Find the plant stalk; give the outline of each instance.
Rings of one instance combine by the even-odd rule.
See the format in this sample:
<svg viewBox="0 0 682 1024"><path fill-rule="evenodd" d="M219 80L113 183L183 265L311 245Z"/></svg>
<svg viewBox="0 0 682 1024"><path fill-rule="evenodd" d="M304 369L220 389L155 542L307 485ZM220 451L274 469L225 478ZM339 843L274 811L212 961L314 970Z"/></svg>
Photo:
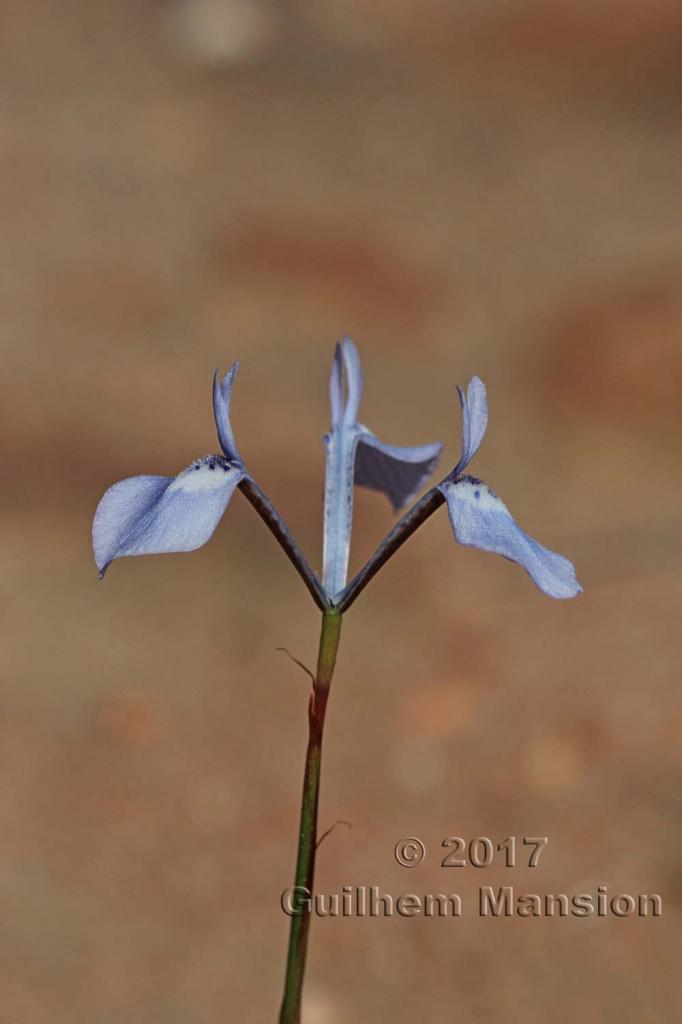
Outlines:
<svg viewBox="0 0 682 1024"><path fill-rule="evenodd" d="M418 528L446 501L439 484L426 493L401 519L386 536L370 559L345 588L336 602L336 607L343 613L348 609L371 580L392 556ZM443 483L450 479L446 477Z"/></svg>
<svg viewBox="0 0 682 1024"><path fill-rule="evenodd" d="M237 486L261 517L296 569L303 580L317 606L323 611L332 605L318 579L293 537L289 529L272 502L257 484L247 475Z"/></svg>
<svg viewBox="0 0 682 1024"><path fill-rule="evenodd" d="M283 999L279 1019L280 1024L301 1024L301 1001L311 917L311 900L313 893L317 835L317 826L322 742L326 709L340 638L342 615L335 607L323 611L316 672L308 707L309 735L305 762L294 892L294 910L291 920Z"/></svg>

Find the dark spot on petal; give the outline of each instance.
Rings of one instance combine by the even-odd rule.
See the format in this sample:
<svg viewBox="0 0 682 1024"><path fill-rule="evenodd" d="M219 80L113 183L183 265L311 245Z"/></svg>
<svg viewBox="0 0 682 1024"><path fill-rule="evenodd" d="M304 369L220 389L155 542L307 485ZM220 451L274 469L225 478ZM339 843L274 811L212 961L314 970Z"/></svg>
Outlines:
<svg viewBox="0 0 682 1024"><path fill-rule="evenodd" d="M474 493L474 495L476 499L480 499L480 490L476 489Z"/></svg>
<svg viewBox="0 0 682 1024"><path fill-rule="evenodd" d="M199 459L193 464L193 468L198 469L205 467L212 471L219 467L223 469L226 473L231 467L229 460L218 454L214 454L210 455L207 455Z"/></svg>

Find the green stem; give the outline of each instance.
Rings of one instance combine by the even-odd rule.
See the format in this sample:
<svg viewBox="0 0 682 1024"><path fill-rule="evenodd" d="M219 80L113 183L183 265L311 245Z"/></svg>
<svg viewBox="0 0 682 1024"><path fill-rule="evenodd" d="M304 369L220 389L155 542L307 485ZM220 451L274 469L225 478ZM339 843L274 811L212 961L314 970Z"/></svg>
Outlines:
<svg viewBox="0 0 682 1024"><path fill-rule="evenodd" d="M283 1000L279 1020L280 1024L299 1024L301 1017L301 1000L311 916L310 899L313 893L317 832L317 821L320 777L321 751L326 707L340 639L342 615L338 610L331 608L323 612L316 674L309 702L309 734L304 773L294 895L295 909L291 921ZM303 901L297 900L296 893L305 897Z"/></svg>

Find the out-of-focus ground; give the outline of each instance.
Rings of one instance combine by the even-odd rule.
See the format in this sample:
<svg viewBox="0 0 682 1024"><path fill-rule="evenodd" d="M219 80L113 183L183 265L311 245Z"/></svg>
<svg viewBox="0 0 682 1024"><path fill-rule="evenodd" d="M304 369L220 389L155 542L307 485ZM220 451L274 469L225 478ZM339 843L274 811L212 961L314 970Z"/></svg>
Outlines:
<svg viewBox="0 0 682 1024"><path fill-rule="evenodd" d="M288 925L278 900L292 876L308 681L275 647L313 663L319 618L298 578L239 494L209 545L194 554L122 560L98 583L90 549L90 519L105 487L128 474L173 473L216 446L209 397L213 368L242 360L233 403L236 435L249 466L318 566L328 370L335 338L348 331L360 346L367 381L361 418L387 442L445 440L445 469L458 457L459 414L454 387L478 372L489 386L490 432L474 465L532 534L573 559L586 592L571 603L547 600L512 563L455 545L443 511L394 559L348 614L328 722L320 824L346 819L319 851L319 889L375 884L392 893L461 892L467 906L461 920L315 920L304 1023L393 1022L652 1024L679 1019L682 879L680 716L682 249L680 242L680 8L676 0L426 3L337 0L292 3L27 1L3 7L0 40L0 314L2 438L0 808L0 1021L9 1024L209 1024L275 1020ZM474 888L512 883L522 892L657 892L664 898L662 919L479 920ZM548 835L538 868L440 869L443 837ZM393 521L384 498L358 493L352 568L358 568ZM428 859L410 872L393 862L393 845L405 834L423 838Z"/></svg>

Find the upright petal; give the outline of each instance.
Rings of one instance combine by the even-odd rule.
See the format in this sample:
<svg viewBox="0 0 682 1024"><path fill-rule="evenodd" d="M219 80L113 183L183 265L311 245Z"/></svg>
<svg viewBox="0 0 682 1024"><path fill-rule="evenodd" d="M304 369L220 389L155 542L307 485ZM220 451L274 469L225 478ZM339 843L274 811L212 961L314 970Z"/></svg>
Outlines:
<svg viewBox="0 0 682 1024"><path fill-rule="evenodd" d="M514 520L505 505L482 481L470 476L464 476L454 482L445 482L440 488L446 499L450 519L456 539L462 544L497 553L523 566L539 588L549 596L563 599L575 596L583 590L576 578L574 566L568 559L545 548L523 531Z"/></svg>
<svg viewBox="0 0 682 1024"><path fill-rule="evenodd" d="M466 396L458 385L457 389L462 409L461 451L460 459L451 475L453 478L463 472L470 463L480 446L486 431L488 418L487 398L485 385L479 377L474 376L468 386Z"/></svg>
<svg viewBox="0 0 682 1024"><path fill-rule="evenodd" d="M342 355L341 344L338 342L336 343L329 384L331 415L331 424L332 428L341 422L343 414L344 393L343 378L343 359Z"/></svg>
<svg viewBox="0 0 682 1024"><path fill-rule="evenodd" d="M323 587L332 600L346 584L350 547L353 499L353 466L356 443L355 430L346 428L341 422L324 437L326 456L323 549Z"/></svg>
<svg viewBox="0 0 682 1024"><path fill-rule="evenodd" d="M234 438L230 420L230 407L232 387L236 373L240 364L236 361L220 381L217 369L214 375L213 386L213 401L214 415L220 444L227 458L232 461L241 462Z"/></svg>
<svg viewBox="0 0 682 1024"><path fill-rule="evenodd" d="M341 591L346 583L351 537L355 453L359 428L356 421L362 390L362 373L357 350L350 338L345 337L336 345L330 378L331 430L325 437L326 455L323 555L323 585L327 593L332 597Z"/></svg>
<svg viewBox="0 0 682 1024"><path fill-rule="evenodd" d="M363 383L363 377L357 349L349 337L345 337L336 347L330 379L331 430L325 437L326 459L323 567L323 585L332 599L342 591L346 583L350 548L354 483L386 493L395 511L401 508L420 488L435 467L442 448L439 443L413 447L397 447L383 444L368 430L357 422Z"/></svg>
<svg viewBox="0 0 682 1024"><path fill-rule="evenodd" d="M355 459L354 480L355 484L383 492L388 498L396 513L415 496L435 469L442 450L442 444L436 443L413 447L401 447L383 444L370 432L364 428L360 428Z"/></svg>
<svg viewBox="0 0 682 1024"><path fill-rule="evenodd" d="M125 556L169 552L191 551L203 545L212 535L236 487L245 474L241 466L234 466L222 456L213 455L197 460L175 477L141 476L120 481L108 489L99 503L93 522L93 544L96 563L102 577L112 560Z"/></svg>
<svg viewBox="0 0 682 1024"><path fill-rule="evenodd" d="M345 336L340 344L341 353L345 372L347 394L346 395L346 404L343 415L345 425L355 425L358 416L363 387L363 376L357 348L349 337Z"/></svg>

